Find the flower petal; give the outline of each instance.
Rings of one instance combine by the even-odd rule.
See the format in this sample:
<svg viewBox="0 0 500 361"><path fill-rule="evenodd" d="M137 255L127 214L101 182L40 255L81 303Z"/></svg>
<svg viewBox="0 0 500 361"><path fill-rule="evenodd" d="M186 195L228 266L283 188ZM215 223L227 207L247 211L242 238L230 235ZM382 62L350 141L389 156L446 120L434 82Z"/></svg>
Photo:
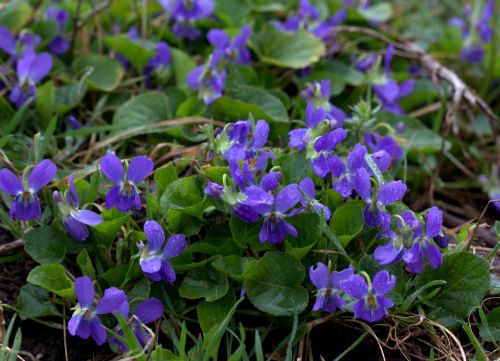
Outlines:
<svg viewBox="0 0 500 361"><path fill-rule="evenodd" d="M108 153L102 158L101 163L101 168L103 173L107 178L115 183L119 183L123 180L124 174L124 169L121 161L116 155L112 153Z"/></svg>
<svg viewBox="0 0 500 361"><path fill-rule="evenodd" d="M274 206L277 211L283 213L287 211L298 203L303 198L301 193L297 184L289 184L281 189L276 196L274 203Z"/></svg>
<svg viewBox="0 0 500 361"><path fill-rule="evenodd" d="M386 294L391 291L394 287L396 283L396 278L394 275L390 275L387 270L382 270L377 273L373 279L372 284L373 289L377 294L382 295Z"/></svg>
<svg viewBox="0 0 500 361"><path fill-rule="evenodd" d="M187 242L186 237L182 234L174 234L169 237L169 238L163 252L163 258L166 259L170 259L174 257L179 256L185 248L187 244Z"/></svg>
<svg viewBox="0 0 500 361"><path fill-rule="evenodd" d="M55 177L57 169L56 165L48 159L42 161L34 167L29 176L28 181L28 186L35 192L36 192L46 185Z"/></svg>
<svg viewBox="0 0 500 361"><path fill-rule="evenodd" d="M431 207L425 215L426 227L426 234L428 238L433 238L438 235L441 231L442 225L442 211L441 211L436 207Z"/></svg>
<svg viewBox="0 0 500 361"><path fill-rule="evenodd" d="M402 247L395 247L391 240L384 245L379 246L375 249L374 253L374 257L380 265L387 265L396 262L400 259L402 251Z"/></svg>
<svg viewBox="0 0 500 361"><path fill-rule="evenodd" d="M174 270L171 265L167 262L163 261L165 262L162 262L162 266L159 273L160 273L161 279L170 284L174 283L176 279L176 275Z"/></svg>
<svg viewBox="0 0 500 361"><path fill-rule="evenodd" d="M369 201L371 198L371 182L370 177L368 173L365 168L358 168L355 173L352 180L352 184L354 189L364 201Z"/></svg>
<svg viewBox="0 0 500 361"><path fill-rule="evenodd" d="M75 218L75 219L84 224L91 226L95 226L103 222L103 218L98 214L92 211L86 210L81 210L72 216Z"/></svg>
<svg viewBox="0 0 500 361"><path fill-rule="evenodd" d="M137 184L148 176L152 171L154 167L154 162L145 156L138 156L133 158L130 162L127 173L128 180L135 184Z"/></svg>
<svg viewBox="0 0 500 361"><path fill-rule="evenodd" d="M0 172L0 189L5 192L11 195L15 195L23 191L23 185L17 176L13 172L8 169L2 169Z"/></svg>
<svg viewBox="0 0 500 361"><path fill-rule="evenodd" d="M144 225L144 231L146 235L148 242L148 248L150 252L157 252L162 246L165 240L165 234L163 229L159 223L155 221L146 221ZM155 272L159 270L159 266L155 271L146 271L149 272Z"/></svg>
<svg viewBox="0 0 500 361"><path fill-rule="evenodd" d="M359 275L355 275L343 282L342 288L345 292L353 297L357 298L361 298L365 296L368 292L368 286L365 279Z"/></svg>
<svg viewBox="0 0 500 361"><path fill-rule="evenodd" d="M94 287L91 279L87 276L78 277L75 281L74 288L77 299L81 307L88 309L93 305L94 301Z"/></svg>
<svg viewBox="0 0 500 361"><path fill-rule="evenodd" d="M378 199L383 205L391 204L402 199L407 190L407 186L400 180L394 181L389 182L380 188L379 192Z"/></svg>
<svg viewBox="0 0 500 361"><path fill-rule="evenodd" d="M135 310L134 314L145 324L147 324L157 320L163 315L164 309L163 305L159 299L151 297L145 300L138 304Z"/></svg>
<svg viewBox="0 0 500 361"><path fill-rule="evenodd" d="M63 222L66 229L70 236L74 239L78 241L84 241L89 235L89 231L86 225L81 222L77 220L72 216L67 217Z"/></svg>
<svg viewBox="0 0 500 361"><path fill-rule="evenodd" d="M122 314L123 317L128 317L128 302L126 297L125 292L115 287L112 287L105 290L103 298L100 300L95 309L95 314L104 314L113 313L117 311Z"/></svg>
<svg viewBox="0 0 500 361"><path fill-rule="evenodd" d="M76 335L83 317L85 316L82 314L78 314L80 315L73 314L69 322L68 323L68 330L71 335L74 336Z"/></svg>
<svg viewBox="0 0 500 361"><path fill-rule="evenodd" d="M309 275L310 279L314 286L318 289L325 289L330 287L330 273L327 266L319 261L316 266L317 267L311 266L309 270Z"/></svg>
<svg viewBox="0 0 500 361"><path fill-rule="evenodd" d="M161 267L161 257L159 256L152 256L150 257L144 258L140 258L140 266L143 272L146 273L155 273L159 271Z"/></svg>
<svg viewBox="0 0 500 361"><path fill-rule="evenodd" d="M259 120L256 124L254 131L252 148L253 150L257 150L265 145L267 141L270 129L269 124L264 120Z"/></svg>
<svg viewBox="0 0 500 361"><path fill-rule="evenodd" d="M280 184L282 176L281 172L270 172L264 176L261 180L259 184L259 185L264 191L268 192L272 190L274 190L278 188Z"/></svg>
<svg viewBox="0 0 500 361"><path fill-rule="evenodd" d="M425 241L424 248L424 253L430 265L434 270L438 268L443 262L443 258L442 254L438 248L438 247L431 243L432 242Z"/></svg>
<svg viewBox="0 0 500 361"><path fill-rule="evenodd" d="M99 318L98 317L94 317L91 321L91 334L97 345L101 345L106 341L107 337L106 331L103 326Z"/></svg>
<svg viewBox="0 0 500 361"><path fill-rule="evenodd" d="M341 271L336 271L332 272L331 279L331 285L333 289L336 289L341 290L344 283L354 276L354 269L352 265L349 266L349 267Z"/></svg>

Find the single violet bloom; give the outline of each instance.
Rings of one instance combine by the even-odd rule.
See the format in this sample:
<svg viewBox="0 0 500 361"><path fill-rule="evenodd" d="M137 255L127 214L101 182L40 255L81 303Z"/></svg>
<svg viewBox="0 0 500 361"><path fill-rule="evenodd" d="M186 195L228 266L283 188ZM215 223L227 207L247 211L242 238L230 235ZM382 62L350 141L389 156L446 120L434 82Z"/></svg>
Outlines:
<svg viewBox="0 0 500 361"><path fill-rule="evenodd" d="M3 26L0 26L0 50L12 56L15 56L16 52L16 40L14 34L7 28Z"/></svg>
<svg viewBox="0 0 500 361"><path fill-rule="evenodd" d="M198 90L200 98L202 99L206 105L210 104L222 96L223 91L227 74L225 70L218 70L218 63L221 58L222 54L221 52L214 52L208 60L206 64L197 67L188 74L186 80L187 84L194 90Z"/></svg>
<svg viewBox="0 0 500 361"><path fill-rule="evenodd" d="M160 224L155 221L146 221L144 225L144 230L148 242L146 246L142 241L138 242L138 247L140 251L140 266L144 274L153 281L158 281L162 280L170 284L174 283L176 279L176 275L174 270L168 260L181 254L187 244L185 236L181 234L174 234L170 236L164 247L165 238L165 234Z"/></svg>
<svg viewBox="0 0 500 361"><path fill-rule="evenodd" d="M352 266L342 271L330 273L329 269L325 264L318 262L316 266L317 267L311 266L309 270L309 276L312 283L317 289L316 301L312 309L313 312L321 310L330 313L334 313L337 309L341 309L344 304L344 300L339 293L343 288L343 284L352 277L354 276L354 270Z"/></svg>
<svg viewBox="0 0 500 361"><path fill-rule="evenodd" d="M245 25L237 35L231 40L227 33L220 29L213 29L208 32L207 36L208 40L215 48L217 52L221 52L226 59L240 65L246 65L250 63L250 52L246 47L246 43L251 33L251 29L249 25Z"/></svg>
<svg viewBox="0 0 500 361"><path fill-rule="evenodd" d="M115 154L109 153L101 159L101 168L103 173L108 179L116 184L108 193L106 199L106 207L109 209L115 207L120 211L125 212L133 208L137 210L141 210L141 202L137 185L151 173L154 167L153 162L145 156L139 156L132 158L128 167L126 175L122 162Z"/></svg>
<svg viewBox="0 0 500 361"><path fill-rule="evenodd" d="M26 173L23 177L23 183L10 169L2 169L0 172L0 189L14 197L10 210L10 218L15 217L23 221L39 218L41 215L41 209L38 197L36 193L50 182L56 176L56 165L49 160L43 160L32 169L29 175L27 183L24 180Z"/></svg>
<svg viewBox="0 0 500 361"><path fill-rule="evenodd" d="M72 175L69 175L69 189L66 193L64 199L59 191L54 191L53 197L58 206L63 223L67 231L72 238L78 241L84 241L89 235L88 226L95 226L103 222L102 217L96 213L88 210L79 210L80 202L74 183Z"/></svg>
<svg viewBox="0 0 500 361"><path fill-rule="evenodd" d="M92 280L87 276L83 276L76 279L74 287L78 303L72 316L68 324L68 330L71 335L86 339L92 336L97 345L102 345L106 340L107 336L106 331L98 315L110 314L116 312L120 313L123 317L127 317L129 312L129 306L125 292L115 287L108 288L104 292L104 296L93 308L95 295Z"/></svg>
<svg viewBox="0 0 500 361"><path fill-rule="evenodd" d="M363 319L369 322L375 322L380 320L384 317L388 315L387 309L395 304L386 296L395 286L397 278L393 275L391 276L385 269L377 273L373 279L373 282L370 282L368 276L366 280L361 275L355 275L343 283L342 287L345 292L358 300L353 307L354 317Z"/></svg>

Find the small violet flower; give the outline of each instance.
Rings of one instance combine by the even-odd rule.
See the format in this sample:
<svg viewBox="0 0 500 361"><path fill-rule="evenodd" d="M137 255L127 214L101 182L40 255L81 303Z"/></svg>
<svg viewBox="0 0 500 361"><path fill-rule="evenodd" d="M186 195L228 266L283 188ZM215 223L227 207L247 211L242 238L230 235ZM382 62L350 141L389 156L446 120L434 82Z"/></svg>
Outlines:
<svg viewBox="0 0 500 361"><path fill-rule="evenodd" d="M393 289L396 283L396 277L390 275L385 269L376 273L372 284L366 274L366 279L359 275L354 275L343 283L342 288L346 293L359 300L353 306L354 317L363 319L369 322L376 322L388 315L387 308L393 307L394 303L385 295Z"/></svg>
<svg viewBox="0 0 500 361"><path fill-rule="evenodd" d="M227 72L223 69L219 69L218 64L219 61L223 55L221 52L214 52L209 58L206 63L195 68L189 73L186 79L187 84L194 90L198 90L200 98L202 99L206 105L210 104L222 96L224 88Z"/></svg>
<svg viewBox="0 0 500 361"><path fill-rule="evenodd" d="M59 27L59 32L62 32L69 18L69 14L63 9L52 7L47 10L45 15L46 19L56 21ZM48 45L50 52L56 55L61 55L65 53L70 49L70 45L66 38L58 33Z"/></svg>
<svg viewBox="0 0 500 361"><path fill-rule="evenodd" d="M197 21L211 16L214 10L214 5L213 0L159 0L159 2L166 12L169 13L174 20L174 24L172 28L172 31L175 36L179 38L186 38L193 40L200 36L201 32L193 25Z"/></svg>
<svg viewBox="0 0 500 361"><path fill-rule="evenodd" d="M109 153L101 159L101 168L104 175L111 181L118 184L108 192L106 199L106 207L109 209L115 207L120 211L124 212L134 208L140 211L141 204L138 187L138 183L145 179L152 172L154 165L150 159L144 156L139 156L132 158L128 167L126 175L121 161L115 154Z"/></svg>
<svg viewBox="0 0 500 361"><path fill-rule="evenodd" d="M246 65L250 63L250 52L246 47L246 43L251 33L251 29L249 25L245 25L232 41L228 35L222 29L213 29L208 32L207 36L208 40L215 48L215 52L221 52L226 59L240 65Z"/></svg>
<svg viewBox="0 0 500 361"><path fill-rule="evenodd" d="M66 193L64 199L59 191L54 191L53 197L57 204L60 212L63 223L70 236L76 240L81 241L85 240L89 235L89 231L87 226L95 226L103 222L102 217L94 212L87 210L79 210L80 203L79 198L74 185L73 177L69 175L69 189Z"/></svg>
<svg viewBox="0 0 500 361"><path fill-rule="evenodd" d="M322 108L331 115L332 119L331 127L342 127L346 118L346 114L339 108L330 103L331 91L331 82L328 78L320 81L315 81L312 83L307 83L306 88L301 91L302 96L308 103L312 101L312 103L316 109Z"/></svg>
<svg viewBox="0 0 500 361"><path fill-rule="evenodd" d="M97 345L102 345L107 339L106 331L99 318L98 315L108 314L116 312L120 313L123 317L127 317L129 312L129 306L125 292L115 287L108 288L104 292L104 296L93 308L95 295L92 280L87 276L76 278L74 287L78 303L72 316L68 324L68 330L71 335L87 339L91 334Z"/></svg>
<svg viewBox="0 0 500 361"><path fill-rule="evenodd" d="M325 264L318 262L316 268L312 265L309 270L309 277L314 286L318 289L315 303L312 309L313 312L321 310L330 313L334 313L337 309L341 309L344 304L344 300L339 293L342 289L345 282L354 276L354 270L352 265L348 268L339 272L330 272L328 268Z"/></svg>
<svg viewBox="0 0 500 361"><path fill-rule="evenodd" d="M142 241L138 242L138 247L140 251L140 265L142 270L147 277L154 281L158 281L162 280L170 284L174 283L176 279L176 275L174 270L168 260L181 254L187 244L185 236L181 234L174 234L170 236L166 244L164 245L165 239L165 235L161 226L155 221L146 221L144 225L144 230L148 242L146 246Z"/></svg>
<svg viewBox="0 0 500 361"><path fill-rule="evenodd" d="M11 171L3 168L0 172L0 189L14 197L10 211L11 218L16 217L20 220L25 221L41 217L41 209L38 197L36 193L51 181L56 176L56 165L49 160L43 160L33 168L29 175L27 183L24 181L26 174L23 177L23 182Z"/></svg>

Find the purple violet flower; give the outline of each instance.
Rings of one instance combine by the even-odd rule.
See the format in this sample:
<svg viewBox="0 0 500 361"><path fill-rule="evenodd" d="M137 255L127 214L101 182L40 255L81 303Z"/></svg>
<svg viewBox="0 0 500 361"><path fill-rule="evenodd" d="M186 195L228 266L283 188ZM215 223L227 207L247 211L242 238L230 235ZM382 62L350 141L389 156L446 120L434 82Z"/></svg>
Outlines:
<svg viewBox="0 0 500 361"><path fill-rule="evenodd" d="M16 40L14 34L7 28L3 26L0 26L0 50L12 56L15 56L16 52Z"/></svg>
<svg viewBox="0 0 500 361"><path fill-rule="evenodd" d="M223 54L220 52L214 52L207 61L206 64L199 66L194 69L187 75L186 82L193 89L199 91L199 95L206 105L211 104L211 103L222 96L223 91L227 74L225 70L218 70L218 63Z"/></svg>
<svg viewBox="0 0 500 361"><path fill-rule="evenodd" d="M161 318L163 314L164 310L163 304L157 298L151 297L138 304L130 321L135 335L140 344L144 348L150 339L151 336L146 332L144 330L142 326L153 322ZM116 337L111 337L110 342L119 346L122 353L126 351L126 346L119 341ZM123 331L118 328L117 333L121 336L123 336Z"/></svg>
<svg viewBox="0 0 500 361"><path fill-rule="evenodd" d="M251 29L249 25L246 25L242 27L240 32L231 40L227 33L220 29L213 29L208 32L207 37L209 42L215 47L215 51L221 52L226 59L240 65L246 65L250 63L250 52L246 47L246 43L251 33Z"/></svg>
<svg viewBox="0 0 500 361"><path fill-rule="evenodd" d="M52 57L47 53L36 54L32 51L26 51L21 59L17 60L16 70L18 81L9 96L9 100L14 103L17 107L21 107L27 100L35 96L35 85L48 74L52 67Z"/></svg>
<svg viewBox="0 0 500 361"><path fill-rule="evenodd" d="M46 11L45 16L47 20L52 20L58 23L59 28L59 32L62 32L69 18L69 14L63 9L52 7ZM60 34L57 34L52 41L48 44L48 48L53 54L57 55L61 55L65 53L70 49L70 45L66 38Z"/></svg>
<svg viewBox="0 0 500 361"><path fill-rule="evenodd" d="M185 236L181 234L174 234L170 236L166 244L164 246L165 238L165 234L161 226L155 221L146 221L144 225L144 230L148 242L146 246L141 240L137 245L140 251L140 265L143 272L148 278L154 281L158 281L162 280L170 284L174 283L176 279L176 275L174 270L168 260L181 254L187 244Z"/></svg>
<svg viewBox="0 0 500 361"><path fill-rule="evenodd" d="M214 10L214 5L213 0L159 0L160 5L163 7L165 11L171 15L175 22L172 28L172 31L175 36L179 38L186 38L193 40L200 36L201 32L193 25L197 21L211 16Z"/></svg>
<svg viewBox="0 0 500 361"><path fill-rule="evenodd" d="M346 118L345 113L341 109L336 107L330 103L331 91L331 82L328 78L320 81L315 81L306 85L306 88L301 91L301 95L308 103L312 103L316 109L322 108L330 114L332 118L331 124L332 128L338 127L342 127Z"/></svg>
<svg viewBox="0 0 500 361"><path fill-rule="evenodd" d="M103 298L98 302L95 308L93 307L95 294L92 280L87 276L83 276L76 279L74 287L78 303L72 316L68 324L68 330L71 335L87 339L91 334L97 345L102 345L107 339L106 331L99 318L98 315L108 314L116 312L120 313L123 317L127 317L129 310L129 306L125 292L115 287L105 289Z"/></svg>
<svg viewBox="0 0 500 361"><path fill-rule="evenodd" d="M57 204L59 209L63 224L72 238L78 241L84 241L89 235L89 231L87 226L95 226L103 222L102 217L96 213L88 210L79 210L80 202L74 183L72 174L69 177L69 189L66 193L64 199L59 191L54 191L53 197Z"/></svg>
<svg viewBox="0 0 500 361"><path fill-rule="evenodd" d="M373 151L377 152L382 150L388 153L392 159L392 160L396 161L400 159L403 155L403 151L401 147L391 135L382 136L377 132L370 134L365 134L365 142Z"/></svg>
<svg viewBox="0 0 500 361"><path fill-rule="evenodd" d="M153 162L145 156L139 156L132 158L128 167L126 175L121 160L115 154L109 153L101 159L101 168L103 173L108 179L116 184L108 193L106 199L106 207L109 209L115 207L120 211L125 212L135 207L136 210L140 210L141 206L139 191L137 185L151 173L154 167Z"/></svg>
<svg viewBox="0 0 500 361"><path fill-rule="evenodd" d="M359 275L354 275L343 283L342 287L345 292L358 300L353 307L354 317L363 319L369 322L376 322L388 315L387 308L393 307L394 303L385 295L393 289L396 283L396 278L393 274L392 277L385 269L377 273L374 278L372 283L366 274L366 279Z"/></svg>
<svg viewBox="0 0 500 361"><path fill-rule="evenodd" d="M307 209L312 207L314 208L313 212L316 212L320 214L324 215L326 221L330 220L331 214L330 209L315 199L315 188L314 183L311 178L304 178L299 184L299 190L304 194L300 202L302 206L298 208L293 212L289 216L303 212Z"/></svg>
<svg viewBox="0 0 500 361"><path fill-rule="evenodd" d="M368 55L360 60L361 61L358 61L355 67L358 71L365 73L367 72L373 67L377 60L377 55L371 54L373 55Z"/></svg>
<svg viewBox="0 0 500 361"><path fill-rule="evenodd" d="M10 218L16 217L20 220L25 221L41 217L41 209L38 197L36 193L53 179L56 174L56 165L49 160L43 160L33 168L29 175L27 183L24 181L26 177L26 172L23 176L23 182L11 171L3 168L0 172L0 189L14 197L10 211Z"/></svg>
<svg viewBox="0 0 500 361"><path fill-rule="evenodd" d="M320 310L330 313L334 313L337 309L341 309L344 304L344 299L340 296L339 291L343 290L344 283L354 276L354 270L351 264L348 268L338 272L330 272L327 266L322 263L318 262L316 268L312 265L309 270L309 277L314 286L318 289L315 303L312 309L313 312Z"/></svg>

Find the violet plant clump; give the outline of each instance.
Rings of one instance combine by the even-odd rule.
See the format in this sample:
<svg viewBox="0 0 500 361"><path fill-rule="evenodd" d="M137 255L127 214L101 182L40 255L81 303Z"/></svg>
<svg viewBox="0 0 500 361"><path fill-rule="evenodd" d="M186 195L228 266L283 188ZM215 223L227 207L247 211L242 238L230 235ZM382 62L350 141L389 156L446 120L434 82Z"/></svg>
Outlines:
<svg viewBox="0 0 500 361"><path fill-rule="evenodd" d="M27 334L48 335L43 327L56 326L75 338L44 344L63 344L65 348L51 350L55 359L71 358L78 343L78 357L89 359L97 352L108 358L154 360L286 358L327 359L372 357L372 343L364 338L375 329L381 351L401 360L417 352L419 358L454 359L489 359L497 353L495 296L499 277L494 274L499 202L485 206L500 197L496 96L500 75L494 1L486 0L466 9L464 18L450 21L462 35L433 13L453 14L456 9L443 3L424 17L413 1L393 2L299 0L284 2L216 0L166 0L93 4L46 0L31 2L9 0L0 6L0 201L0 261L13 281L0 287L0 294L13 294L0 309L19 314L23 321L7 327L36 328ZM22 357L18 335L3 338L0 356Z"/></svg>

